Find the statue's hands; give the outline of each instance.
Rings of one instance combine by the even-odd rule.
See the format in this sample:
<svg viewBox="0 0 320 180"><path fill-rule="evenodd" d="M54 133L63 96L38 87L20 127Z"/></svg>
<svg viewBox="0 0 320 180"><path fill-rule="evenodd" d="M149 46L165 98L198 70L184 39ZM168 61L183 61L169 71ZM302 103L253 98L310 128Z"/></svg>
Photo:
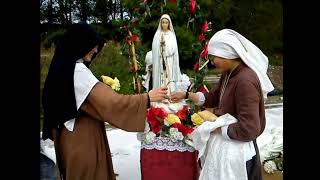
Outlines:
<svg viewBox="0 0 320 180"><path fill-rule="evenodd" d="M168 98L167 93L167 87L159 87L161 88L156 88L150 91L149 92L148 94L151 102L161 102L163 100Z"/></svg>
<svg viewBox="0 0 320 180"><path fill-rule="evenodd" d="M186 92L181 91L179 92L172 92L170 96L170 101L174 103L177 102L178 102L184 99L186 95Z"/></svg>

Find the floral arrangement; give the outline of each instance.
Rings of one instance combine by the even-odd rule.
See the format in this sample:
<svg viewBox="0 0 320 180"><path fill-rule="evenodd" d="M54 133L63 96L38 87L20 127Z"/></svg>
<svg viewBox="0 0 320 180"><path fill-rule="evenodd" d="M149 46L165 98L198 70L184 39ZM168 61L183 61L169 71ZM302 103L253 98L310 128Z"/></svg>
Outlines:
<svg viewBox="0 0 320 180"><path fill-rule="evenodd" d="M118 79L117 78L116 76L113 80L111 77L107 76L101 76L102 79L104 83L110 86L113 90L118 91L120 90L120 83Z"/></svg>
<svg viewBox="0 0 320 180"><path fill-rule="evenodd" d="M272 156L263 161L263 167L266 173L271 174L275 172L276 171L283 171L283 155L280 151L279 153L276 153Z"/></svg>
<svg viewBox="0 0 320 180"><path fill-rule="evenodd" d="M194 84L193 88L193 92L197 92L198 91L202 92L204 91L208 91L207 87L206 86L203 81L208 72L207 64L209 63L208 54L208 41L206 38L207 35L211 30L209 26L211 26L211 22L209 22L206 20L205 20L202 25L200 34L198 40L199 38L199 42L194 44L197 47L201 47L201 51L199 55L199 58L196 64L194 64L194 68L193 68L196 74L194 78L194 80L193 84Z"/></svg>
<svg viewBox="0 0 320 180"><path fill-rule="evenodd" d="M271 142L268 141L268 139L262 139L262 141L266 141L268 143L267 144L261 147L260 150L260 155L263 167L264 167L264 171L269 174L271 174L275 172L276 171L283 171L283 131L282 127L273 127L270 132L272 137Z"/></svg>
<svg viewBox="0 0 320 180"><path fill-rule="evenodd" d="M147 116L147 121L149 125L145 134L144 141L149 144L153 142L155 138L160 136L164 137L168 137L171 139L184 142L186 145L193 146L192 140L191 140L189 135L193 132L193 130L204 122L204 120L201 116L196 113L186 105L182 109L175 113L168 114L163 108L156 107L152 107L148 109Z"/></svg>

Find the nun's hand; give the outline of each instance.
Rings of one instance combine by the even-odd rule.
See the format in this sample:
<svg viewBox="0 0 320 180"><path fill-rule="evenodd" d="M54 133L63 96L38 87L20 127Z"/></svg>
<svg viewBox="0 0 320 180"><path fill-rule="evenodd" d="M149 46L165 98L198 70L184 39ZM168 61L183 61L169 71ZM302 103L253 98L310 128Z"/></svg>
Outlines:
<svg viewBox="0 0 320 180"><path fill-rule="evenodd" d="M170 101L174 103L177 102L181 101L182 100L186 97L186 92L181 91L179 92L172 92L170 96Z"/></svg>
<svg viewBox="0 0 320 180"><path fill-rule="evenodd" d="M160 102L164 100L164 99L168 99L167 92L167 87L159 87L161 88L156 88L148 92L150 93L148 93L150 100L150 102Z"/></svg>

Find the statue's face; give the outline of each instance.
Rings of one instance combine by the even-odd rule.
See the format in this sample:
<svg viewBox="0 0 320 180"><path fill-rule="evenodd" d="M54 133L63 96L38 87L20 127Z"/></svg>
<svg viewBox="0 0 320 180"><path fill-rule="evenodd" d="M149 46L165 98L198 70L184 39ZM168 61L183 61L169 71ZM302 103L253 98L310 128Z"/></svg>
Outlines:
<svg viewBox="0 0 320 180"><path fill-rule="evenodd" d="M163 31L168 31L170 29L169 24L169 20L164 18L164 19L161 20L161 27Z"/></svg>

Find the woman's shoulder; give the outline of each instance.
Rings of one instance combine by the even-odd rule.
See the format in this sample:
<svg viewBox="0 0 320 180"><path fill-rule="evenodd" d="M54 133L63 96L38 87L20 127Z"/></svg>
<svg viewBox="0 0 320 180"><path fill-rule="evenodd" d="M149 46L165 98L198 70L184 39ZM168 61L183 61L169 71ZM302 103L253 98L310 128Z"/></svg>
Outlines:
<svg viewBox="0 0 320 180"><path fill-rule="evenodd" d="M77 62L75 66L75 72L91 72L90 69L87 68L87 66L85 66L85 64L81 62Z"/></svg>
<svg viewBox="0 0 320 180"><path fill-rule="evenodd" d="M90 81L94 80L95 81L97 80L95 76L93 74L90 69L86 67L83 63L76 63L75 69L74 72L74 80L80 80L78 81L82 82L89 79Z"/></svg>
<svg viewBox="0 0 320 180"><path fill-rule="evenodd" d="M247 66L242 66L244 67L240 70L239 75L238 81L246 83L252 83L256 84L257 83L258 85L259 81L257 74L252 69Z"/></svg>

